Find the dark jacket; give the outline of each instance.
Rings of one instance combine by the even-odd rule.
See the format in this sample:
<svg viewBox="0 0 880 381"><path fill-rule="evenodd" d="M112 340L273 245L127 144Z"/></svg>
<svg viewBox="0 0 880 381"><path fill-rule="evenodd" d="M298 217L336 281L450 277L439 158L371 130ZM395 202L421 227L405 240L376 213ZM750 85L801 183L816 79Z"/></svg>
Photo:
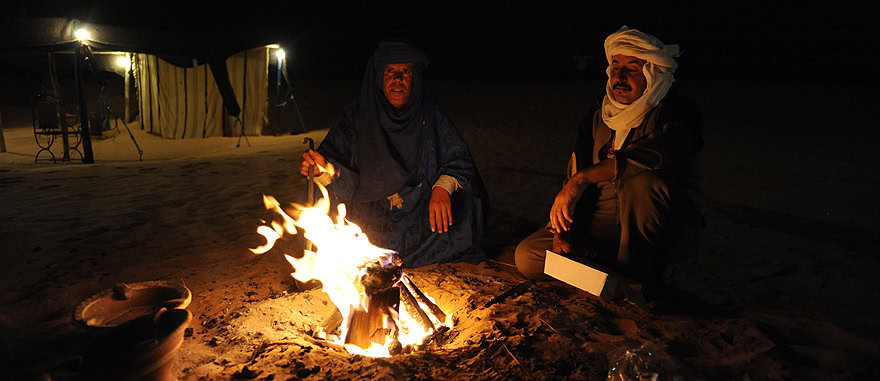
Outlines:
<svg viewBox="0 0 880 381"><path fill-rule="evenodd" d="M701 111L697 105L682 94L674 86L660 104L649 112L640 126L632 129L621 148L614 152L617 162L616 174L612 182L619 182L645 171L652 171L671 184L681 187L696 210L702 212L705 204L701 185L700 154L705 145L702 136L703 123ZM579 126L575 153L578 160L577 167L581 170L604 159L614 133L602 120L601 109L597 108Z"/></svg>

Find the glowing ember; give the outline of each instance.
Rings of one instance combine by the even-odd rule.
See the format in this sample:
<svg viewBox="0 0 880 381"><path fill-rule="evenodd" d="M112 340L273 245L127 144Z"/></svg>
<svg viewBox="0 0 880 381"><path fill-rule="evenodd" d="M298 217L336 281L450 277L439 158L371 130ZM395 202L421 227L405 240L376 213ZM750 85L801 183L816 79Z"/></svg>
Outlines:
<svg viewBox="0 0 880 381"><path fill-rule="evenodd" d="M323 197L312 207L294 204L293 218L284 211L274 197L264 195L264 203L267 209L276 211L283 219L282 223L274 221L268 226L261 226L256 230L267 239L266 244L250 250L256 254L267 253L284 234L298 234L297 228L302 230L305 238L314 244L316 250L305 250L301 259L284 254L294 268L293 277L303 283L317 278L322 284L322 289L339 310L343 318L340 337L327 337L338 344L343 345L350 353L376 357L390 357L388 345L397 340L402 347L419 344L441 326L451 327L451 316L443 314L430 297L421 293L402 272L383 293L372 294L364 287L365 278L369 277L368 270L395 268L401 264L396 252L372 245L359 226L345 219L346 211L344 204L338 204L336 221L332 220L328 214L330 207L329 197L326 188L318 185ZM384 338L377 338L367 331L368 341L361 340L359 345L349 344L353 341L349 334L349 328L366 322L377 315L382 319L380 332L384 333ZM401 294L399 308L391 308L391 304L370 303L372 298L386 298L391 294L395 299L397 291ZM371 306L380 310L370 312Z"/></svg>

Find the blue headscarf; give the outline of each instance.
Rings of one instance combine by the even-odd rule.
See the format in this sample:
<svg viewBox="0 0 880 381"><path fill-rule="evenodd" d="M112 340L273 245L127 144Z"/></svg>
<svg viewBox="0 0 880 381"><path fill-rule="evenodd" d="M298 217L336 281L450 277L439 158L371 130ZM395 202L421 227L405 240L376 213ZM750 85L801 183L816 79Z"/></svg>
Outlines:
<svg viewBox="0 0 880 381"><path fill-rule="evenodd" d="M420 140L423 109L423 71L428 67L429 61L425 53L407 42L397 41L382 41L366 65L361 91L357 116L358 136L358 164L360 175L358 188L355 193L355 199L362 201L372 201L387 197L402 190L408 180L419 167ZM401 109L395 108L386 98L383 88L383 74L386 64L413 63L413 79L408 103Z"/></svg>

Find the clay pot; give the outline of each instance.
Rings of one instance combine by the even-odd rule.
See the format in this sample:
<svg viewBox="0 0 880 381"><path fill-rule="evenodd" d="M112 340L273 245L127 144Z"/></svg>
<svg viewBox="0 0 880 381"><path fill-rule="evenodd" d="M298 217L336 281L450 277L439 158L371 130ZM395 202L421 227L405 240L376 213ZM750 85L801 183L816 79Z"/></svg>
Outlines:
<svg viewBox="0 0 880 381"><path fill-rule="evenodd" d="M92 345L92 348L84 358L83 367L80 379L87 380L166 381L176 380L173 370L173 364L184 338L185 330L192 318L192 314L183 309L168 309L162 308L154 315L135 319L112 329L103 337Z"/></svg>

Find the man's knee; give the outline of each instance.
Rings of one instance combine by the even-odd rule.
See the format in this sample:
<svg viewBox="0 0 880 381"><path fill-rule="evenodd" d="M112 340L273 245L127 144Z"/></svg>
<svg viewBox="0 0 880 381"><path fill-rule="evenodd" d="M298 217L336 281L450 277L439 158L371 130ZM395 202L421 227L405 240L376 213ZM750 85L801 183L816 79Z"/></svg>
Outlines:
<svg viewBox="0 0 880 381"><path fill-rule="evenodd" d="M643 234L649 234L661 231L670 221L670 212L674 208L668 183L662 178L652 171L648 171L622 180L618 189L618 200L622 219L627 218Z"/></svg>
<svg viewBox="0 0 880 381"><path fill-rule="evenodd" d="M544 263L546 255L545 252L549 247L545 248L540 245L540 239L536 239L534 235L525 239L518 244L515 250L515 262L518 269L523 275L530 279L546 279L547 277L544 273Z"/></svg>
<svg viewBox="0 0 880 381"><path fill-rule="evenodd" d="M618 189L618 196L622 201L637 202L664 200L669 198L669 187L667 182L653 171L645 171L645 172L621 180Z"/></svg>

